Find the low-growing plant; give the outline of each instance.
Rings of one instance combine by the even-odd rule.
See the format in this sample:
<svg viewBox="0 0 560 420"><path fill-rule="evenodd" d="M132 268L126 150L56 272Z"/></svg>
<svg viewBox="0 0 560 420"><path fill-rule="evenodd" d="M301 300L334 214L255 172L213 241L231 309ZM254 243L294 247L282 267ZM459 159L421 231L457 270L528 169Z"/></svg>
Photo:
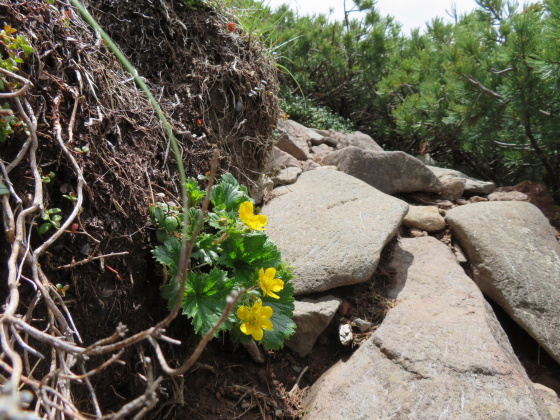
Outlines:
<svg viewBox="0 0 560 420"><path fill-rule="evenodd" d="M38 230L39 234L43 235L47 232L53 227L59 229L61 225L62 217L61 212L63 211L59 208L51 208L45 210L45 214L42 218L44 222L39 226Z"/></svg>
<svg viewBox="0 0 560 420"><path fill-rule="evenodd" d="M0 67L8 72L17 72L19 64L23 63L25 59L33 52L33 48L29 44L25 37L21 35L16 35L17 31L9 25L5 25L0 32ZM9 136L19 131L23 131L29 136L28 128L24 122L14 115L8 103L4 103L0 112L0 143L6 141ZM13 77L2 75L0 78L0 92L6 89L15 90L21 86L21 82Z"/></svg>
<svg viewBox="0 0 560 420"><path fill-rule="evenodd" d="M303 96L286 92L281 92L281 106L284 112L291 118L307 126L319 129L332 129L336 131L342 131L349 132L354 131L352 122L336 114L330 108L318 104L310 100L306 100Z"/></svg>
<svg viewBox="0 0 560 420"><path fill-rule="evenodd" d="M226 172L211 190L210 195L211 207L203 219L202 227L195 241L184 295L178 297L179 287L176 277L181 251L181 235L179 230L183 223L182 209L173 203L157 203L149 208L151 220L156 228L157 239L164 244L156 247L153 252L155 259L166 267L168 282L161 287L162 296L168 301L168 305L171 309L178 298L182 300L181 306L184 314L190 318L196 332L201 335L207 333L221 317L226 305L226 297L233 291L244 293L237 307L230 315L227 321L221 325L220 330L229 331L233 339L246 344L253 339L259 341L265 349L277 349L282 347L285 340L295 332L295 324L292 320L294 306L292 272L289 266L282 262L281 253L265 232L268 217L254 214L254 205L245 187L239 184L233 176ZM188 236L193 235L196 223L202 211L200 204L207 193L200 189L197 180L189 178L187 188L191 206L188 213Z"/></svg>

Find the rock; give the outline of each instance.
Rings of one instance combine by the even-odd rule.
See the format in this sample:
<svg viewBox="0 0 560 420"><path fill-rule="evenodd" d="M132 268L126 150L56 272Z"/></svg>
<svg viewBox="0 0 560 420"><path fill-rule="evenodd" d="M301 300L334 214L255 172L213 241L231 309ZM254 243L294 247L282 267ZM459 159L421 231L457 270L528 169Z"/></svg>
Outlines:
<svg viewBox="0 0 560 420"><path fill-rule="evenodd" d="M403 220L403 224L406 226L423 230L429 232L435 232L445 228L446 224L444 219L440 214L437 206L409 206L408 212Z"/></svg>
<svg viewBox="0 0 560 420"><path fill-rule="evenodd" d="M261 213L268 215L267 233L282 252L283 260L294 266L294 287L297 295L319 292L346 285L369 281L377 266L381 251L386 244L395 234L408 208L405 202L384 194L355 178L338 171L325 169L305 172L301 175L296 183L287 187L281 196L275 198L265 205Z"/></svg>
<svg viewBox="0 0 560 420"><path fill-rule="evenodd" d="M311 147L311 150L313 154L315 159L317 162L321 162L321 161L324 157L325 156L334 151L335 150L331 147L325 144L321 144L321 145Z"/></svg>
<svg viewBox="0 0 560 420"><path fill-rule="evenodd" d="M310 159L303 162L302 167L302 169L305 173L305 171L314 170L320 168L321 166L320 164L311 159Z"/></svg>
<svg viewBox="0 0 560 420"><path fill-rule="evenodd" d="M353 133L339 132L332 130L315 130L316 132L324 137L323 143L336 148L341 149L350 146L357 147L364 150L377 151L383 151L383 149L368 135L359 131Z"/></svg>
<svg viewBox="0 0 560 420"><path fill-rule="evenodd" d="M282 169L277 175L271 176L275 186L287 185L295 183L298 177L302 172L302 169L299 167L289 167Z"/></svg>
<svg viewBox="0 0 560 420"><path fill-rule="evenodd" d="M553 420L560 420L560 400L555 391L543 385L538 383L533 384L538 396L542 399L549 411Z"/></svg>
<svg viewBox="0 0 560 420"><path fill-rule="evenodd" d="M251 196L254 200L256 204L260 204L268 198L271 194L274 184L272 180L264 174L260 174L255 184L251 185L250 192Z"/></svg>
<svg viewBox="0 0 560 420"><path fill-rule="evenodd" d="M441 194L445 199L453 201L461 197L465 191L466 179L452 176L453 175L443 175L438 178L444 186L444 190Z"/></svg>
<svg viewBox="0 0 560 420"><path fill-rule="evenodd" d="M363 150L378 152L382 152L384 151L370 136L359 131L352 133L336 133L331 137L335 137L338 141L336 147L340 149L351 146L359 148Z"/></svg>
<svg viewBox="0 0 560 420"><path fill-rule="evenodd" d="M510 201L512 202L487 202L458 207L449 211L446 218L454 234L472 265L474 280L481 290L497 303L549 353L556 361L560 362L560 275L560 246L547 219L534 205L524 202Z"/></svg>
<svg viewBox="0 0 560 420"><path fill-rule="evenodd" d="M348 360L338 362L313 385L304 401L306 412L304 419L312 420L397 419L485 420L490 419L551 419L548 411L537 395L526 373L517 360L504 332L481 293L456 262L450 250L434 238L403 239L395 248L391 265L396 270L397 284L390 295L398 297L400 302L390 310L382 325Z"/></svg>
<svg viewBox="0 0 560 420"><path fill-rule="evenodd" d="M507 192L501 191L497 191L488 195L488 200L491 201L528 201L528 197L526 194L516 191L511 191Z"/></svg>
<svg viewBox="0 0 560 420"><path fill-rule="evenodd" d="M375 152L363 150L353 146L350 146L327 155L321 162L325 165L335 165L341 170L353 176L390 195L400 193L420 191L431 192L439 192L443 190L443 186L432 172L417 159L403 152Z"/></svg>
<svg viewBox="0 0 560 420"><path fill-rule="evenodd" d="M299 161L290 154L285 152L274 146L269 160L265 165L266 170L271 171L288 167L294 167L301 168L300 161Z"/></svg>
<svg viewBox="0 0 560 420"><path fill-rule="evenodd" d="M478 194L486 195L491 193L497 188L493 182L488 182L475 179L455 170L445 168L441 168L433 166L427 166L438 178L445 175L464 179L466 180L464 192L469 195Z"/></svg>
<svg viewBox="0 0 560 420"><path fill-rule="evenodd" d="M462 249L457 241L453 241L452 244L452 250L454 253L456 257L458 262L461 264L467 263L468 261Z"/></svg>
<svg viewBox="0 0 560 420"><path fill-rule="evenodd" d="M428 236L428 233L419 229L413 228L411 228L410 231L410 235L413 237L419 237Z"/></svg>
<svg viewBox="0 0 560 420"><path fill-rule="evenodd" d="M290 120L279 120L277 129L281 133L276 145L279 149L291 155L297 159L302 160L310 159L311 157L309 152L310 140L312 136L320 136L320 135L298 123Z"/></svg>
<svg viewBox="0 0 560 420"><path fill-rule="evenodd" d="M353 334L351 328L349 324L341 324L339 327L339 339L342 345L347 346L349 346L353 341Z"/></svg>
<svg viewBox="0 0 560 420"><path fill-rule="evenodd" d="M288 347L303 357L307 356L311 351L317 339L329 324L336 313L342 301L342 300L333 296L326 296L316 300L304 299L301 301L295 301L295 307L293 319L297 326L295 334L285 343Z"/></svg>
<svg viewBox="0 0 560 420"><path fill-rule="evenodd" d="M488 198L484 197L476 196L472 196L469 200L470 203L475 203L484 202L488 201Z"/></svg>
<svg viewBox="0 0 560 420"><path fill-rule="evenodd" d="M313 145L325 144L332 147L336 148L336 147L338 140L332 136L337 134L337 132L333 130L326 130L312 129L315 133L319 134L322 138L320 140L314 139L310 140Z"/></svg>
<svg viewBox="0 0 560 420"><path fill-rule="evenodd" d="M366 332L372 329L373 328L373 324L371 322L364 320L360 318L353 319L355 324L362 333Z"/></svg>
<svg viewBox="0 0 560 420"><path fill-rule="evenodd" d="M512 187L513 190L521 192L525 194L529 197L529 202L537 206L550 221L552 225L560 229L560 207L556 205L554 199L547 190L545 186L541 184L534 183L530 181L524 181Z"/></svg>

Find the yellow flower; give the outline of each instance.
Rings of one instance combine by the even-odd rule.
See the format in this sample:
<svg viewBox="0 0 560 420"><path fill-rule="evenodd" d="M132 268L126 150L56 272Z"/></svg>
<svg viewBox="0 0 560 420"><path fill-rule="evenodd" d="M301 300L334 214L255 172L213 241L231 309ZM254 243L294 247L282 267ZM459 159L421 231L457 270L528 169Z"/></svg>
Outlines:
<svg viewBox="0 0 560 420"><path fill-rule="evenodd" d="M246 201L241 204L239 208L239 214L241 221L247 225L250 228L254 230L264 230L264 226L268 223L266 215L254 215L254 209L253 205L250 201Z"/></svg>
<svg viewBox="0 0 560 420"><path fill-rule="evenodd" d="M273 309L269 306L262 307L262 302L259 298L251 308L242 305L237 311L237 316L243 321L240 328L243 333L247 335L252 335L254 339L258 341L263 338L263 329L269 330L269 331L273 329L273 325L270 319L273 313Z"/></svg>
<svg viewBox="0 0 560 420"><path fill-rule="evenodd" d="M261 288L265 294L276 299L279 299L279 296L272 292L277 292L283 289L284 283L281 279L275 278L276 272L275 268L269 268L265 271L261 268L259 271L259 284Z"/></svg>

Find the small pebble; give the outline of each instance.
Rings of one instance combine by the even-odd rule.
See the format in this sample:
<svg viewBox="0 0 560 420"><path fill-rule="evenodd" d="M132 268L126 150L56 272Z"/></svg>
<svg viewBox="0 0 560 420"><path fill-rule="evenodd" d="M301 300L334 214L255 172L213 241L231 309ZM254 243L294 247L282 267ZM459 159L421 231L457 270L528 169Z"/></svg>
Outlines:
<svg viewBox="0 0 560 420"><path fill-rule="evenodd" d="M222 395L218 390L215 394L216 399L220 400L222 397Z"/></svg>
<svg viewBox="0 0 560 420"><path fill-rule="evenodd" d="M339 326L339 338L342 345L347 346L351 344L353 340L353 336L350 325L348 324L343 324Z"/></svg>
<svg viewBox="0 0 560 420"><path fill-rule="evenodd" d="M373 327L373 324L371 322L364 320L360 318L356 318L354 321L360 332L365 332L369 330Z"/></svg>

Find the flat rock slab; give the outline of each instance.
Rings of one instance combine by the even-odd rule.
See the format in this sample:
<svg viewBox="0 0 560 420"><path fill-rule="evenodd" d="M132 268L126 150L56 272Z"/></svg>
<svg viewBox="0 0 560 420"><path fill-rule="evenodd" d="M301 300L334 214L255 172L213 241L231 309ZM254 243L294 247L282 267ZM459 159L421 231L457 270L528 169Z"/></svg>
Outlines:
<svg viewBox="0 0 560 420"><path fill-rule="evenodd" d="M477 420L500 419L506 420L551 419L549 413L514 354L505 334L491 309L476 286L457 263L452 253L445 245L431 237L404 239L395 247L391 264L396 272L397 282L391 292L400 301L388 313L380 328L346 361L337 363L314 384L304 402L307 412L304 418L310 420L401 419Z"/></svg>
<svg viewBox="0 0 560 420"><path fill-rule="evenodd" d="M446 219L473 267L474 280L483 292L496 302L552 356L560 364L560 246L548 221L539 209L530 203L511 201L509 202L485 202L467 205L450 210Z"/></svg>
<svg viewBox="0 0 560 420"><path fill-rule="evenodd" d="M443 168L432 166L427 166L438 178L443 177L453 177L463 179L465 180L464 192L470 195L479 194L486 195L491 193L497 188L493 182L483 181L470 177L466 175L459 171L451 169Z"/></svg>
<svg viewBox="0 0 560 420"><path fill-rule="evenodd" d="M407 203L382 193L358 179L337 171L327 169L303 172L296 183L287 187L282 187L282 195L276 197L263 208L262 213L268 215L267 233L282 252L283 259L294 267L295 281L294 279L295 294L301 295L324 291L340 286L364 282L370 279L376 269L382 249L395 234L408 208Z"/></svg>
<svg viewBox="0 0 560 420"><path fill-rule="evenodd" d="M443 192L444 187L431 170L426 167L421 161L403 152L377 152L360 149L354 146L350 146L331 153L323 158L322 165L335 165L341 170L365 182L383 192L391 195L399 193L405 193L421 191L428 192Z"/></svg>

